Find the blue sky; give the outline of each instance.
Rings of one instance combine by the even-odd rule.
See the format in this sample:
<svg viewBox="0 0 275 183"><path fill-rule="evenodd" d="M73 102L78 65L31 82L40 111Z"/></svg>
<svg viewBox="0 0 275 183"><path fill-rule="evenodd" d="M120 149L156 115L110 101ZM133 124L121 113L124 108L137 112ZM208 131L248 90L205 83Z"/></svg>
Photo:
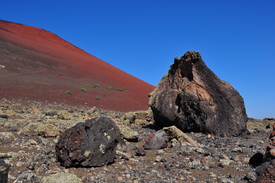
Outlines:
<svg viewBox="0 0 275 183"><path fill-rule="evenodd" d="M38 27L52 32L91 54L151 84L156 86L169 68L175 57L180 57L188 50L200 51L202 57L207 65L219 78L228 82L239 91L244 99L248 116L256 118L275 117L275 12L275 0L199 0L195 1L175 0L84 0L80 1L60 0L49 0L45 1L39 0L14 0L1 3L0 19Z"/></svg>

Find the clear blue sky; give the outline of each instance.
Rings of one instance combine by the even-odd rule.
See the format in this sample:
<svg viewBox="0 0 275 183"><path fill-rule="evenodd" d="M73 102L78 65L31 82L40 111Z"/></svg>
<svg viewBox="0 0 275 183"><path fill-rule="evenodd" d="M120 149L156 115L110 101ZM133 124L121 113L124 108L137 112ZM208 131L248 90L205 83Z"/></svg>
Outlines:
<svg viewBox="0 0 275 183"><path fill-rule="evenodd" d="M52 32L91 54L151 84L156 86L173 62L174 57L179 57L189 50L200 51L203 59L207 65L217 76L231 84L234 88L238 90L244 99L248 116L256 118L275 117L275 0L199 0L195 1L175 0L80 0L74 1L66 0L13 0L1 2L0 19L16 22L41 28Z"/></svg>

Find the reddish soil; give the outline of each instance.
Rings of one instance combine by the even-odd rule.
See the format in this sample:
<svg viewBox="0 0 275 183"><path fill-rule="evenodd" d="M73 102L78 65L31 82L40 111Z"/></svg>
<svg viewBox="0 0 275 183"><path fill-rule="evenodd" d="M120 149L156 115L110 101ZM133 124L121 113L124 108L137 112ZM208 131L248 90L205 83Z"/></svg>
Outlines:
<svg viewBox="0 0 275 183"><path fill-rule="evenodd" d="M53 103L53 102L62 103L73 105L81 105L94 106L105 109L121 111L126 111L148 109L148 95L155 87L91 55L54 34L48 31L34 27L0 20L0 98L17 99L24 101L32 100ZM66 94L66 91L71 91L72 95ZM114 90L107 89L108 86L116 89ZM128 88L122 91L118 90L123 88ZM98 85L100 87L92 87ZM82 91L83 88L86 92Z"/></svg>

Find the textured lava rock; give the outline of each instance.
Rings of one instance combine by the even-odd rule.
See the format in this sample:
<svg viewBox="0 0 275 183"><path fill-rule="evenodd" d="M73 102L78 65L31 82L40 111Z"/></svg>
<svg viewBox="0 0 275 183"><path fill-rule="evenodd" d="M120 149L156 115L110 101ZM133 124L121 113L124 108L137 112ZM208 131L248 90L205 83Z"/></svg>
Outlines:
<svg viewBox="0 0 275 183"><path fill-rule="evenodd" d="M180 58L175 58L174 62L167 74L163 77L158 85L153 92L149 94L149 104L153 112L155 122L159 125L164 126L169 126L174 125L183 131L188 132L200 132L220 135L223 136L236 136L242 134L246 129L247 116L243 99L237 91L228 83L219 79L205 64L202 59L199 52L193 51L188 51Z"/></svg>
<svg viewBox="0 0 275 183"><path fill-rule="evenodd" d="M0 182L2 183L6 183L8 182L8 178L9 166L4 160L0 159Z"/></svg>
<svg viewBox="0 0 275 183"><path fill-rule="evenodd" d="M264 157L264 161L263 159L264 162L273 160L274 158L275 160L275 123L273 126L273 129L270 134L269 139L269 140L266 150Z"/></svg>
<svg viewBox="0 0 275 183"><path fill-rule="evenodd" d="M104 117L96 118L90 120L86 120L85 123L78 123L73 127L67 130L61 135L59 140L56 145L56 149L58 160L63 166L68 167L75 167L82 166L86 167L97 166L101 166L109 164L113 162L117 145L120 140L120 133L115 123L111 119Z"/></svg>
<svg viewBox="0 0 275 183"><path fill-rule="evenodd" d="M272 160L269 165L268 162L262 164L259 168L264 169L259 172L259 174L260 174L257 179L256 182L259 183L273 183L275 180L275 160Z"/></svg>

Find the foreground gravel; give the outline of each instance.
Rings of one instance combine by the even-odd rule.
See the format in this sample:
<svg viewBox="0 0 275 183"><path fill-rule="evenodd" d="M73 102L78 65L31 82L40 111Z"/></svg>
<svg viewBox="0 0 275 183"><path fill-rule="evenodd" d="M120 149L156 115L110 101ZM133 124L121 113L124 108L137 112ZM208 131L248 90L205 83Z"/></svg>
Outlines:
<svg viewBox="0 0 275 183"><path fill-rule="evenodd" d="M55 152L55 145L58 140L60 133L76 124L92 117L105 116L109 117L119 124L124 113L111 111L107 111L86 107L82 107L68 106L60 104L44 104L37 102L22 103L13 101L2 100L0 104L0 157L10 164L9 178L9 182L42 182L43 178L59 173L69 173L75 175L84 183L117 182L141 183L146 182L194 182L198 183L213 182L229 183L234 182L246 182L255 180L254 168L249 163L250 158L257 153L264 154L270 130L269 122L260 120L250 119L248 126L249 132L239 137L221 137L198 133L189 133L187 134L201 145L198 147L194 147L171 142L168 148L157 150L145 150L146 155L144 156L137 154L137 148L142 146L150 134L154 133L158 130L150 121L141 125L131 124L127 125L132 130L138 132L139 136L139 142L134 142L126 141L127 149L126 153L121 152L119 147L114 163L110 165L101 167L81 168L71 168L67 169L59 165L56 159Z"/></svg>

